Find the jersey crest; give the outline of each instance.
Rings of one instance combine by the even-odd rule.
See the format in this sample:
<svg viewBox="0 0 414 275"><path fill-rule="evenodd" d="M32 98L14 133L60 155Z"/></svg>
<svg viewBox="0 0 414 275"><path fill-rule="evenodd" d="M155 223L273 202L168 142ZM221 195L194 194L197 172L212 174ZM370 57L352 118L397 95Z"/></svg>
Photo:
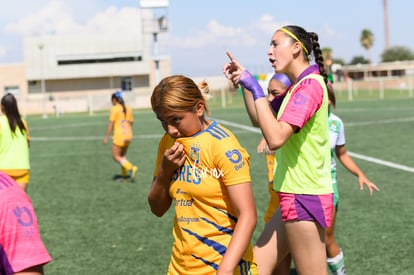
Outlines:
<svg viewBox="0 0 414 275"><path fill-rule="evenodd" d="M200 164L200 145L198 142L194 144L190 147L190 158L193 162L194 165L196 165Z"/></svg>

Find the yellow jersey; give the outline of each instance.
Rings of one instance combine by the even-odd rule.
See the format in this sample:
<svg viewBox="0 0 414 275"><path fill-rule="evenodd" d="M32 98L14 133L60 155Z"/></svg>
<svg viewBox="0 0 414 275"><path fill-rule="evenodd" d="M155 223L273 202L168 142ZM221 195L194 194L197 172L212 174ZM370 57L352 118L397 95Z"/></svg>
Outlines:
<svg viewBox="0 0 414 275"><path fill-rule="evenodd" d="M15 132L13 133L9 125L8 118L4 115L0 115L0 169L4 171L5 170L30 170L29 149L29 143L28 145L29 137L27 122L24 120L22 120L26 131L21 131L19 127L16 126Z"/></svg>
<svg viewBox="0 0 414 275"><path fill-rule="evenodd" d="M187 157L184 165L177 170L171 180L169 192L174 204L176 214L174 219L173 236L174 240L168 274L215 274L230 242L237 220L237 216L233 207L226 186L244 183L250 183L249 156L246 150L242 148L235 136L227 129L213 121L206 129L190 137L175 139L165 133L160 142L156 166L154 174L156 176L159 165L165 151L177 141L183 145ZM257 274L257 268L254 258L251 243L246 250L233 274Z"/></svg>
<svg viewBox="0 0 414 275"><path fill-rule="evenodd" d="M133 118L132 111L130 107L126 106L126 113L123 112L123 108L121 104L117 104L111 107L109 120L114 123L113 130L113 144L119 146L123 146L128 145L131 141L133 136L132 129Z"/></svg>

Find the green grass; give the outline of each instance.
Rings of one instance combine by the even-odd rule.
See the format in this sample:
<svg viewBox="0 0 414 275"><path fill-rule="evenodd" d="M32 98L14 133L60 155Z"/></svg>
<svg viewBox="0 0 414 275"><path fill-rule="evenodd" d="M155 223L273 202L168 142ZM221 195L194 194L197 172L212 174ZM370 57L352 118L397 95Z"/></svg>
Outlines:
<svg viewBox="0 0 414 275"><path fill-rule="evenodd" d="M359 90L354 90L352 93L352 99L355 100L364 100L381 99L382 96L384 99L400 99L409 97L413 97L413 93L412 89L411 92L407 89L388 89L384 90L382 95L380 94L379 90L373 89L357 89ZM348 91L346 90L336 90L336 96L338 100L348 100L349 96L350 96Z"/></svg>
<svg viewBox="0 0 414 275"><path fill-rule="evenodd" d="M173 208L161 219L151 214L147 201L147 196L151 182L159 138L163 130L151 110L134 110L134 139L128 151L128 158L139 166L136 183L116 183L111 178L120 172L119 165L112 160L111 146L102 144L108 121L108 113L101 113L90 116L86 114L66 114L62 117L44 119L29 116L28 121L31 138L31 176L28 192L35 206L42 238L54 260L45 267L45 274L166 274L172 243L172 230ZM353 158L369 178L380 187L381 191L370 198L367 190L359 191L356 178L339 165L338 169L339 189L341 198L336 228L336 239L344 251L348 274L414 274L412 263L414 237L412 173ZM414 99L403 99L348 101L340 99L335 113L344 119L348 151L407 166L414 167L413 141L414 131ZM228 126L251 155L251 172L259 219L253 238L254 243L263 229L263 217L268 198L265 162L264 156L255 153L260 134ZM210 102L212 117L251 126L239 96L234 95L225 110L215 98Z"/></svg>

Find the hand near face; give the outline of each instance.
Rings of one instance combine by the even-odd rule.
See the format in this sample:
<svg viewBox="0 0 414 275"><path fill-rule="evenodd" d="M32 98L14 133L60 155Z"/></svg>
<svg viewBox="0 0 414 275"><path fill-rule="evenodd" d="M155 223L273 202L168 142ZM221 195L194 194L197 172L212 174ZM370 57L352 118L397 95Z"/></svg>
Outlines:
<svg viewBox="0 0 414 275"><path fill-rule="evenodd" d="M185 161L186 157L186 155L183 147L181 143L176 142L175 144L165 151L164 156L162 162L163 167L164 165L164 169L171 170L169 171L174 171L183 165Z"/></svg>

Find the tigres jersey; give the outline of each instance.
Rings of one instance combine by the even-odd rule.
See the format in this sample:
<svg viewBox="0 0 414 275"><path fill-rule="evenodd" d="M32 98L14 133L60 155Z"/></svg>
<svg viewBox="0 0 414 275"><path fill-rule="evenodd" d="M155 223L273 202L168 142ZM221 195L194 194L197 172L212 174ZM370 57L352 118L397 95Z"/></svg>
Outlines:
<svg viewBox="0 0 414 275"><path fill-rule="evenodd" d="M273 189L273 184L274 172L276 163L275 154L273 153L266 153L266 157L268 176L268 182L269 180L268 189L270 197L268 204L268 207L265 213L264 218L264 220L267 224L279 206L279 200L277 192Z"/></svg>
<svg viewBox="0 0 414 275"><path fill-rule="evenodd" d="M176 141L183 145L187 158L183 166L176 171L171 180L169 193L173 200L176 215L174 221L173 235L174 240L168 274L215 274L230 241L237 221L236 214L231 202L226 186L244 183L250 184L249 161L249 156L246 150L242 148L237 139L230 131L213 121L206 129L191 137L181 138L175 140L167 134L162 137L159 147L155 176L160 162L166 149L170 148ZM257 268L254 259L251 243L239 263L234 274L257 274Z"/></svg>
<svg viewBox="0 0 414 275"><path fill-rule="evenodd" d="M111 108L109 120L114 122L113 135L113 144L120 146L124 146L130 143L132 139L133 134L132 133L132 126L133 118L132 111L130 107L126 106L126 115L123 111L123 108L121 104L116 104Z"/></svg>

